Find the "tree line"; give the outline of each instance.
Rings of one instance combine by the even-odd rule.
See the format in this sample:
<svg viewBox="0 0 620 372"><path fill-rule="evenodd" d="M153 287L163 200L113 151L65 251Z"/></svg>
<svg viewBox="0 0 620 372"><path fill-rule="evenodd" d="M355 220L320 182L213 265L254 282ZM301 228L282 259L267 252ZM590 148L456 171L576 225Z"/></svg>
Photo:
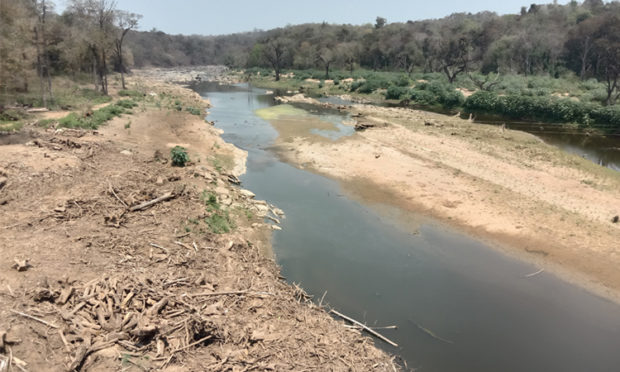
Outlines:
<svg viewBox="0 0 620 372"><path fill-rule="evenodd" d="M131 53L124 48L126 37L130 31L136 29L141 16L133 13L117 9L115 0L70 0L66 9L61 15L54 12L54 3L46 0L1 0L0 5L0 84L1 104L16 93L28 93L31 88L30 84L34 80L39 82L40 102L44 107L54 102L54 93L52 77L56 75L68 75L75 78L78 74L90 74L94 86L105 96L108 92L108 74L112 71L121 72L122 87L125 88L124 74L132 63Z"/></svg>
<svg viewBox="0 0 620 372"><path fill-rule="evenodd" d="M233 67L268 67L274 71L276 80L284 69L322 69L326 80L334 69L353 71L360 68L377 71L440 72L451 83L461 76L473 73L539 75L563 77L574 73L582 79L596 78L605 84L607 92L604 104L613 105L620 97L620 3L616 1L588 0L561 5L556 3L523 7L518 14L500 15L490 12L453 14L442 19L391 23L380 17L366 25L304 24L268 30L218 36L170 35L160 31L136 31L139 15L118 10L113 0L71 0L63 14L56 14L49 0L3 0L0 4L0 91L28 90L31 76L36 75L45 101L53 98L50 76L58 74L89 74L100 91L107 94L107 74L112 71L127 72L130 67L223 64ZM491 88L493 81L472 75L472 79L480 89Z"/></svg>

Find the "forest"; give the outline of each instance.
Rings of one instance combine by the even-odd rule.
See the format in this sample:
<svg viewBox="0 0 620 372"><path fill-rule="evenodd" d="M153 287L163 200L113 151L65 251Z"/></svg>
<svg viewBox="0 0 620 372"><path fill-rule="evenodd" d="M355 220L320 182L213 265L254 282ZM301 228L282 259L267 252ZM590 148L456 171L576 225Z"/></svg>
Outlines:
<svg viewBox="0 0 620 372"><path fill-rule="evenodd" d="M542 111L530 119L620 127L620 114L615 106L620 96L620 3L616 1L588 0L561 5L556 3L524 6L518 14L500 15L490 12L453 14L442 19L391 23L381 16L366 25L306 24L220 36L170 35L158 30L138 31L140 16L117 9L111 0L72 0L61 14L55 13L53 2L42 0L4 0L0 5L0 104L7 104L16 93L36 92L25 104L48 106L54 102L52 77L68 76L73 79L92 82L99 92L106 95L108 73L128 73L131 68L221 64L254 72L265 69L277 82L285 71L297 71L298 76L327 80L359 79L344 90L357 93L379 92L388 99L404 100L422 106L439 106L500 114L512 118L528 119L524 114ZM475 90L473 99L460 96L454 87Z"/></svg>

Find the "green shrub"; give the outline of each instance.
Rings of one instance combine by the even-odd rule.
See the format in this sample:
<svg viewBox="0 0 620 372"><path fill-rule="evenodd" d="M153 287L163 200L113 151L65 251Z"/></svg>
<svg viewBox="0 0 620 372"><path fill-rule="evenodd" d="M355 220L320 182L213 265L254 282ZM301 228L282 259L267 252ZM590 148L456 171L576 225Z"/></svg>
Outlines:
<svg viewBox="0 0 620 372"><path fill-rule="evenodd" d="M399 87L407 87L411 84L410 80L408 76L403 74L404 75L400 75L395 81L394 79L394 84Z"/></svg>
<svg viewBox="0 0 620 372"><path fill-rule="evenodd" d="M417 84L410 92L410 98L415 104L423 106L440 106L446 109L450 109L461 106L465 101L464 97L460 91L455 90L453 86L442 81L437 80L430 82Z"/></svg>
<svg viewBox="0 0 620 372"><path fill-rule="evenodd" d="M193 115L200 116L202 116L202 109L194 107L186 107L186 111Z"/></svg>
<svg viewBox="0 0 620 372"><path fill-rule="evenodd" d="M407 87L401 86L391 85L387 90L386 95L385 93L386 99L392 99L399 100L406 96L409 90Z"/></svg>
<svg viewBox="0 0 620 372"><path fill-rule="evenodd" d="M184 167L186 163L190 161L190 160L189 156L185 148L178 145L171 149L171 151L172 165L175 166Z"/></svg>
<svg viewBox="0 0 620 372"><path fill-rule="evenodd" d="M467 112L473 113L499 115L506 118L517 120L526 120L563 123L576 123L599 128L609 133L620 133L620 107L606 107L586 102L582 102L571 99L545 96L546 97L515 95L499 96L494 93L479 91L470 96L466 101L464 107Z"/></svg>
<svg viewBox="0 0 620 372"><path fill-rule="evenodd" d="M216 211L208 217L205 218L205 222L211 231L216 234L222 234L227 233L231 231L234 225L227 211Z"/></svg>

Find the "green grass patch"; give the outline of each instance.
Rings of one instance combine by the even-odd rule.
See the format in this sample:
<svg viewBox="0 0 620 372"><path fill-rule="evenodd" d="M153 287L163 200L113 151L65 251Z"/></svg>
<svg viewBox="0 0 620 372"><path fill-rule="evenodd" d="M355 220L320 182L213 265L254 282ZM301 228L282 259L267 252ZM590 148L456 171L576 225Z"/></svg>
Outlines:
<svg viewBox="0 0 620 372"><path fill-rule="evenodd" d="M220 234L229 233L234 228L234 224L230 218L228 211L217 211L212 214L204 220L210 231L216 234Z"/></svg>
<svg viewBox="0 0 620 372"><path fill-rule="evenodd" d="M138 105L134 101L128 100L119 100L119 101L88 114L82 114L72 113L59 120L59 127L73 128L96 129L101 125L114 118L124 114L131 113L130 109Z"/></svg>
<svg viewBox="0 0 620 372"><path fill-rule="evenodd" d="M124 97L141 98L145 97L144 96L144 93L134 90L120 90L118 93L119 96Z"/></svg>
<svg viewBox="0 0 620 372"><path fill-rule="evenodd" d="M24 124L22 121L12 121L8 122L4 121L4 122L0 121L0 132L15 132L20 131Z"/></svg>

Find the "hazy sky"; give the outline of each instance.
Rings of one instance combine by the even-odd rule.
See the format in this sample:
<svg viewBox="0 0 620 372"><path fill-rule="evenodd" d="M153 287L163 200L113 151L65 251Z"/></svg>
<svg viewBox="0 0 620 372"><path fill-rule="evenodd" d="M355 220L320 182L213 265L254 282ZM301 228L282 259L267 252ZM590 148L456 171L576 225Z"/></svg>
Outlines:
<svg viewBox="0 0 620 372"><path fill-rule="evenodd" d="M273 28L293 24L313 22L344 23L354 24L373 23L377 16L385 17L389 22L401 22L433 18L440 18L456 12L475 12L487 10L502 14L519 12L522 5L529 6L530 2L543 3L548 2L543 0L504 0L500 1L478 0L461 1L457 0L351 0L347 1L325 0L296 1L292 0L202 0L117 0L117 8L134 12L144 15L140 25L140 30L150 30L154 28L172 34L194 34L213 35ZM62 11L65 0L56 0L58 10ZM569 0L560 0L559 3L564 4Z"/></svg>

